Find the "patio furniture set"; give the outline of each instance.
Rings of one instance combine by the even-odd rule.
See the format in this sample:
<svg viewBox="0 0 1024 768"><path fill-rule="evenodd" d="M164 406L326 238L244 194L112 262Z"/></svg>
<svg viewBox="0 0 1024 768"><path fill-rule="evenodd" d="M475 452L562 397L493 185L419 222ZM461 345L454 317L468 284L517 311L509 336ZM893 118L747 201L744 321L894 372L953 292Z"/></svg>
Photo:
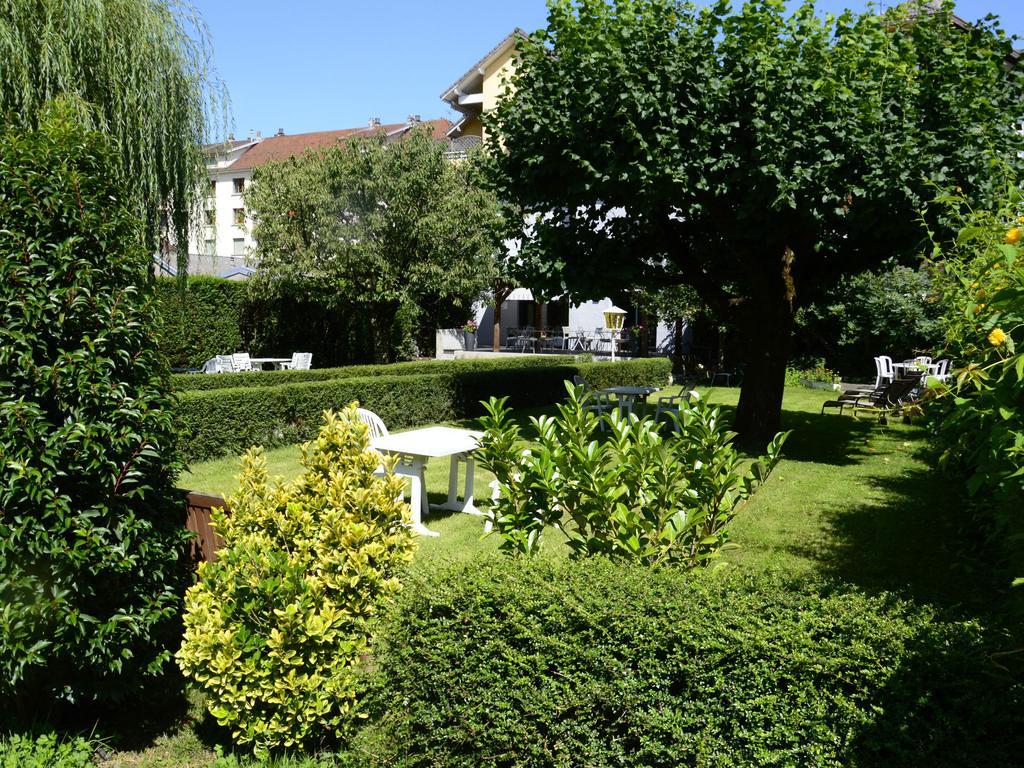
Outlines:
<svg viewBox="0 0 1024 768"><path fill-rule="evenodd" d="M847 408L855 413L865 411L878 413L883 422L887 413L919 400L928 377L946 382L950 375L950 360L943 359L933 363L930 357L922 356L901 362L893 362L890 356L876 356L874 360L876 368L876 379L873 386L868 386L848 388L836 399L823 402L821 413L827 408L838 408L840 414Z"/></svg>
<svg viewBox="0 0 1024 768"><path fill-rule="evenodd" d="M307 370L311 369L312 353L295 352L291 358L259 357L251 357L247 352L241 352L228 355L218 355L205 362L202 369L202 373L226 373L264 370L264 365L270 365L273 370Z"/></svg>
<svg viewBox="0 0 1024 768"><path fill-rule="evenodd" d="M509 329L506 350L522 352L560 352L567 353L578 352L611 353L613 334L609 328L596 328L591 332L580 328L574 329L569 326L537 329L529 326ZM616 352L627 352L631 346L631 341L628 336L618 336Z"/></svg>
<svg viewBox="0 0 1024 768"><path fill-rule="evenodd" d="M424 513L432 509L482 515L474 500L474 477L475 465L473 454L483 433L479 431L443 426L433 426L391 434L378 415L361 407L358 411L359 419L368 426L371 448L380 453L397 457L394 473L410 480L409 500L411 511L411 527L420 535L439 536L422 522ZM660 388L637 386L612 387L600 390L587 390L585 382L578 375L575 379L587 392L588 409L602 416L617 407L623 416L632 415L637 405ZM449 458L449 484L446 502L436 505L429 504L426 488L425 471L429 459ZM678 412L681 403L689 399L689 393L659 397L656 407L656 419L669 412ZM460 466L463 470L462 497L458 498ZM383 465L378 471L384 473Z"/></svg>

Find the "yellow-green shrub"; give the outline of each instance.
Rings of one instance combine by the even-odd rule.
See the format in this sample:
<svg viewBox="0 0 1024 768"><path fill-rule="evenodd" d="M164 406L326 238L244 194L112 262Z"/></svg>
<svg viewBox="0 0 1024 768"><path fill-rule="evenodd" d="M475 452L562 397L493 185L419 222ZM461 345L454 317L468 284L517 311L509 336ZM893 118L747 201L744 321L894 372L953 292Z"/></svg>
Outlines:
<svg viewBox="0 0 1024 768"><path fill-rule="evenodd" d="M259 752L280 747L318 746L343 737L348 724L358 715L357 692L361 657L368 651L376 608L400 589L399 568L411 558L413 544L408 524L408 506L401 500L402 482L392 475L374 476L381 457L368 449L369 435L351 405L338 414L328 412L317 439L303 446L303 475L292 483L271 485L261 449L253 449L243 457L239 489L229 500L231 513L215 512L214 522L226 542L216 562L201 565L198 581L186 596L185 638L177 657L182 670L206 692L210 713L242 744L250 744Z"/></svg>

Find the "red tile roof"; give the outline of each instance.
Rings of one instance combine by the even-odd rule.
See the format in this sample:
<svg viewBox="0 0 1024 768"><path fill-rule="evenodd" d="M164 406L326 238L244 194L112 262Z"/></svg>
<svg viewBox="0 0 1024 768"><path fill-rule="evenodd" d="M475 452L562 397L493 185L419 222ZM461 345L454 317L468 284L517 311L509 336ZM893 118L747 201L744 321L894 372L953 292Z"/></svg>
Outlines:
<svg viewBox="0 0 1024 768"><path fill-rule="evenodd" d="M288 135L277 135L265 138L246 151L242 156L229 166L231 170L244 170L263 165L269 162L283 160L300 155L312 149L324 148L342 143L349 138L358 136L391 135L415 126L408 123L397 123L376 126ZM447 132L453 124L447 119L424 120L420 125L429 126L433 137L438 140L445 140Z"/></svg>

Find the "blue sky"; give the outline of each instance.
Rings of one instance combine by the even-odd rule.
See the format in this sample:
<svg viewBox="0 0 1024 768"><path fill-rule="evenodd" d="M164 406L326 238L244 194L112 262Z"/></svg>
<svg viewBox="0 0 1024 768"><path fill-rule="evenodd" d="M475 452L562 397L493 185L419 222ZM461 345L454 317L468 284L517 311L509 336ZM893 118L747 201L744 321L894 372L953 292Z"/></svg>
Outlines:
<svg viewBox="0 0 1024 768"><path fill-rule="evenodd" d="M392 0L385 2L342 0L250 0L242 4L217 0L193 0L209 26L213 39L216 66L231 95L234 130L239 137L254 129L270 134L282 127L288 134L360 126L373 116L388 122L402 121L410 114L419 114L424 118L453 116L439 99L440 93L516 26L532 31L546 23L545 0ZM959 0L956 11L970 21L991 12L999 15L1006 30L1024 38L1024 0ZM866 0L818 0L821 10L864 9Z"/></svg>

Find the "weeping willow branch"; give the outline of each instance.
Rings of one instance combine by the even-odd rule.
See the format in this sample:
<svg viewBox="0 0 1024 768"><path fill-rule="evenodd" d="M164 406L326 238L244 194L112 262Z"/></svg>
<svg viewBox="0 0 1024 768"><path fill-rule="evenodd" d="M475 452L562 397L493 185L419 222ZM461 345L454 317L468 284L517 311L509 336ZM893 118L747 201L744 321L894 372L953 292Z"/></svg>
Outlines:
<svg viewBox="0 0 1024 768"><path fill-rule="evenodd" d="M207 27L191 4L174 0L0 0L0 117L34 127L46 103L66 96L84 101L91 121L115 140L154 248L158 245L162 210L176 242L178 273L187 271L189 232L197 220L199 198L206 190L202 145L209 142L213 126L226 127L228 110L227 91L212 66L212 49Z"/></svg>

